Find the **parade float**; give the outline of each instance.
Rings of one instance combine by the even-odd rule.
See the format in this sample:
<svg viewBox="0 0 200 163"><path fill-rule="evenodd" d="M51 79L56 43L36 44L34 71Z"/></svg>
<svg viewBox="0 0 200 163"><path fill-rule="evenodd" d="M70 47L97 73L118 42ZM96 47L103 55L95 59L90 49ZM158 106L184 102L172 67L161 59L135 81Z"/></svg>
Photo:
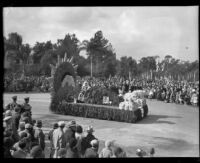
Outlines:
<svg viewBox="0 0 200 163"><path fill-rule="evenodd" d="M76 82L76 70L77 66L72 64L72 59L67 60L65 55L64 59L58 58L58 63L54 66L50 65L53 67L52 88L51 99L50 110L55 113L66 115L76 116L90 118L94 118L106 120L120 121L123 122L135 123L140 120L147 116L148 112L148 107L145 100L143 91L135 91L131 93L128 93L122 96L123 101L120 104L119 99L119 95L115 92L110 89L106 88L102 88L97 86L91 88L86 80L83 84L81 89Z"/></svg>

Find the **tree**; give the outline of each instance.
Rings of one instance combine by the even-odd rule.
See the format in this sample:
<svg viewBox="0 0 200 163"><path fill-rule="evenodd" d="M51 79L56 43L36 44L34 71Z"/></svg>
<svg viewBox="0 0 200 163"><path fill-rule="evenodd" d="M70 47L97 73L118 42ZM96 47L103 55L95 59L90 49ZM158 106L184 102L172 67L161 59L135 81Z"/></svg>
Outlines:
<svg viewBox="0 0 200 163"><path fill-rule="evenodd" d="M5 56L13 63L18 63L19 65L20 61L20 49L22 45L22 36L17 33L10 33L9 35L8 33L8 37L7 41L5 38L4 40Z"/></svg>
<svg viewBox="0 0 200 163"><path fill-rule="evenodd" d="M85 40L80 44L82 45L81 49L85 49L87 53L86 53L88 56L88 61L90 61L91 69L91 76L93 76L93 72L95 76L101 76L105 74L106 68L108 65L108 61L112 60L107 58L111 58L115 60L116 60L116 56L113 51L114 51L111 44L110 45L108 40L104 38L102 31L97 31L92 38L88 41L89 40ZM109 66L111 67L114 65L110 63L109 62Z"/></svg>
<svg viewBox="0 0 200 163"><path fill-rule="evenodd" d="M69 58L73 57L75 62L79 54L79 45L78 45L80 41L78 39L75 34L67 34L64 39L59 39L57 40L57 44L56 51L57 55L60 55L60 57L64 57L65 53L67 53L67 57Z"/></svg>
<svg viewBox="0 0 200 163"><path fill-rule="evenodd" d="M40 61L42 57L45 53L45 43L44 42L42 43L36 42L36 43L33 48L33 52L34 50L33 54L32 59L33 57L33 63L36 64L40 63Z"/></svg>

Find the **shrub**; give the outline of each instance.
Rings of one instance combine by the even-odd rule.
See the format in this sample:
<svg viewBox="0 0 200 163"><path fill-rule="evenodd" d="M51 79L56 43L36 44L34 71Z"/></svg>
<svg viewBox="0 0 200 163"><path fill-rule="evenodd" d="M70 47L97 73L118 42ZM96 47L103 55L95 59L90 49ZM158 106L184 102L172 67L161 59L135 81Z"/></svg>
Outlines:
<svg viewBox="0 0 200 163"><path fill-rule="evenodd" d="M106 120L110 120L119 121L123 122L134 123L144 118L146 116L142 116L141 109L142 109L144 113L145 111L147 116L148 110L147 104L142 108L135 111L123 110L121 110L115 107L107 106L102 106L86 104L72 103L63 102L55 107L59 108L57 109L57 113L67 115L77 116L81 117L94 118Z"/></svg>

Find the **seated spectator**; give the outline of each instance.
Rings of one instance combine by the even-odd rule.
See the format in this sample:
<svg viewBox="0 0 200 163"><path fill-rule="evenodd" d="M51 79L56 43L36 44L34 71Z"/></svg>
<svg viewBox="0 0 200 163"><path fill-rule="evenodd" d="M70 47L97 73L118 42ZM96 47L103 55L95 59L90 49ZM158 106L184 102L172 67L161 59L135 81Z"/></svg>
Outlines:
<svg viewBox="0 0 200 163"><path fill-rule="evenodd" d="M71 138L73 139L70 139L69 144L69 148L67 149L66 158L79 158L79 154L76 146L77 144L77 140L75 138Z"/></svg>
<svg viewBox="0 0 200 163"><path fill-rule="evenodd" d="M88 148L87 149L84 156L86 158L98 158L98 153L99 143L97 139L95 139L91 141L91 146L92 147Z"/></svg>
<svg viewBox="0 0 200 163"><path fill-rule="evenodd" d="M111 148L112 144L112 141L106 141L105 144L105 148L103 148L99 155L99 158L109 158L113 156L113 153Z"/></svg>

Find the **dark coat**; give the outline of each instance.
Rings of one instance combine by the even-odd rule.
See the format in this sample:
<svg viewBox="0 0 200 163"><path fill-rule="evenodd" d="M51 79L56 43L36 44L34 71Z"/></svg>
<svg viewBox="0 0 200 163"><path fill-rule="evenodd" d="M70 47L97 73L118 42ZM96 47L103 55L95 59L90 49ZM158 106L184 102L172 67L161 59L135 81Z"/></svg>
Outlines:
<svg viewBox="0 0 200 163"><path fill-rule="evenodd" d="M90 148L91 146L90 142L95 139L96 139L94 135L90 134L87 135L87 136L83 138L81 143L82 149L82 154L84 154L87 148Z"/></svg>
<svg viewBox="0 0 200 163"><path fill-rule="evenodd" d="M99 150L92 148L88 148L85 152L85 158L98 158L98 152L97 151Z"/></svg>
<svg viewBox="0 0 200 163"><path fill-rule="evenodd" d="M79 158L79 154L77 148L73 149L73 150L70 148L67 149L66 158Z"/></svg>
<svg viewBox="0 0 200 163"><path fill-rule="evenodd" d="M13 116L12 114L12 121L15 128L18 129L19 123L21 117L20 113L15 112Z"/></svg>
<svg viewBox="0 0 200 163"><path fill-rule="evenodd" d="M36 127L34 134L35 141L41 146L42 150L46 149L45 148L45 135L42 130L43 129L37 128Z"/></svg>

